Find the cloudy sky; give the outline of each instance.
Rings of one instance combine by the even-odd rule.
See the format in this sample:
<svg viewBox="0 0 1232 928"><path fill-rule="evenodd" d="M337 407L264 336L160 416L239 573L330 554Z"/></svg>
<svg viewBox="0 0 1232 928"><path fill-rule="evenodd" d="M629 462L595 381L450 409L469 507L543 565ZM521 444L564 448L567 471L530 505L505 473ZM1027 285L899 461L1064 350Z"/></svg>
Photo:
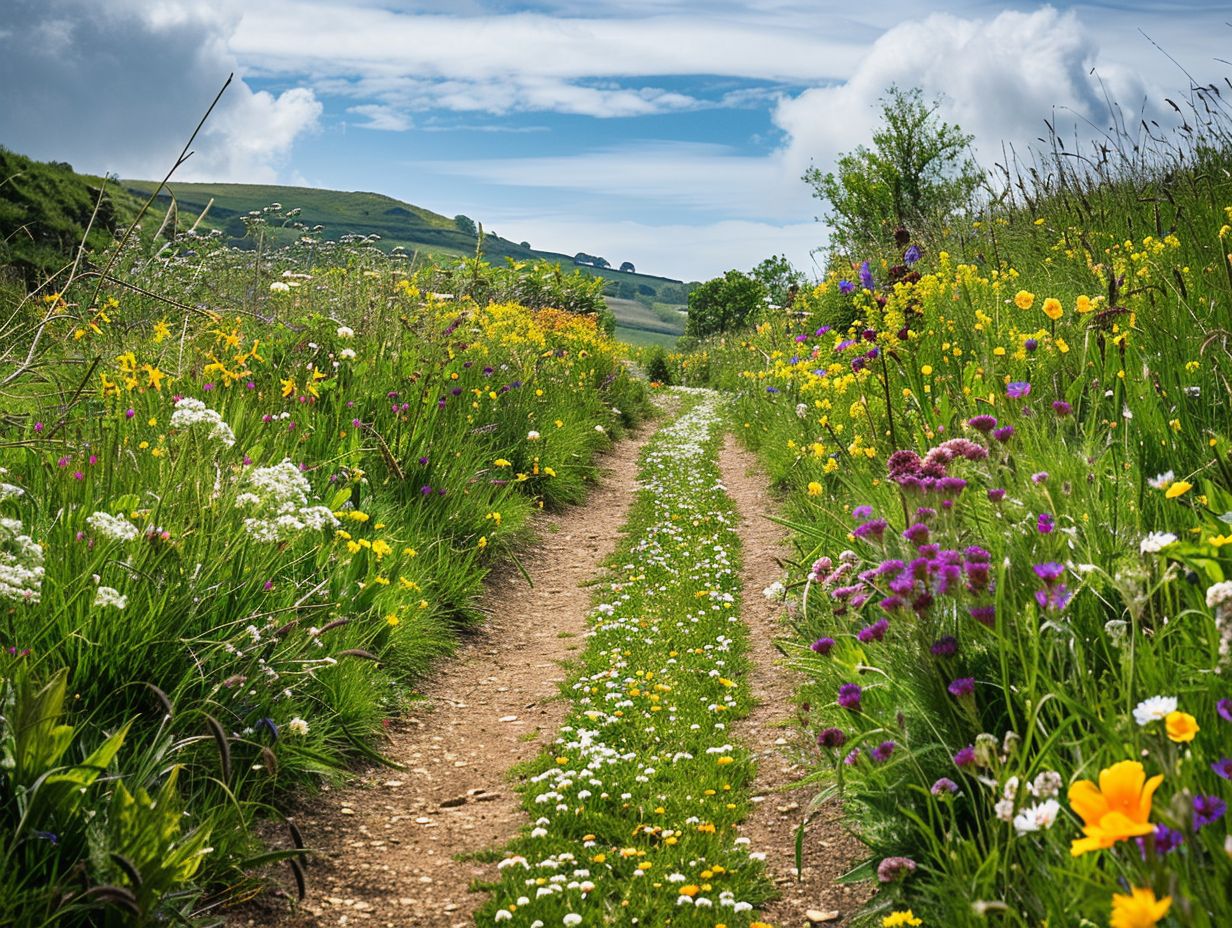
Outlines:
<svg viewBox="0 0 1232 928"><path fill-rule="evenodd" d="M1097 2L1040 6L918 0L860 4L822 0L593 0L585 5L552 0L3 0L0 48L0 144L36 158L69 161L81 170L145 178L163 175L228 72L237 76L179 179L277 182L386 193L451 216L463 212L508 238L561 252L587 251L652 272L698 280L783 252L804 269L816 269L809 252L825 240L819 205L799 176L812 163L828 168L836 155L870 139L878 98L891 82L944 95L944 114L976 136L977 152L986 163L1000 157L1004 140L1022 149L1042 133L1045 118L1092 133L1109 124L1106 98L1166 123L1163 96L1186 90L1189 80L1174 59L1199 81L1223 80L1232 36L1227 2Z"/></svg>

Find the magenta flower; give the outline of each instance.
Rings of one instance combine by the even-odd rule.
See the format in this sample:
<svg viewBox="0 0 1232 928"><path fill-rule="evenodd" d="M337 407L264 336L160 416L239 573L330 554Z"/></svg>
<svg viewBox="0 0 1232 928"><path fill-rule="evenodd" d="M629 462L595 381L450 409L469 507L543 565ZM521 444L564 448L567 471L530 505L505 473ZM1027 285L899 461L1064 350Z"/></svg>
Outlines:
<svg viewBox="0 0 1232 928"><path fill-rule="evenodd" d="M915 861L906 857L896 856L883 859L877 867L877 878L880 883L891 883L904 879L916 870L917 866Z"/></svg>
<svg viewBox="0 0 1232 928"><path fill-rule="evenodd" d="M1225 757L1210 764L1212 771L1225 780L1232 780L1232 758Z"/></svg>
<svg viewBox="0 0 1232 928"><path fill-rule="evenodd" d="M1040 534L1048 534L1052 532L1055 526L1054 518L1050 513L1042 512L1037 516L1037 529Z"/></svg>
<svg viewBox="0 0 1232 928"><path fill-rule="evenodd" d="M975 750L973 745L969 745L962 748L954 755L953 760L956 766L961 768L971 766L975 761Z"/></svg>
<svg viewBox="0 0 1232 928"><path fill-rule="evenodd" d="M935 656L942 657L951 657L957 652L958 646L957 639L953 636L944 636L933 643L930 647L930 653Z"/></svg>
<svg viewBox="0 0 1232 928"><path fill-rule="evenodd" d="M944 794L953 794L958 792L958 785L952 780L946 777L941 777L935 781L933 785L930 787L930 791L933 796L941 796Z"/></svg>
<svg viewBox="0 0 1232 928"><path fill-rule="evenodd" d="M997 427L997 419L990 415L983 414L972 417L968 421L968 425L984 433L990 432Z"/></svg>
<svg viewBox="0 0 1232 928"><path fill-rule="evenodd" d="M975 682L973 678L957 678L948 685L947 689L950 694L957 698L961 698L969 696L973 694L975 686Z"/></svg>
<svg viewBox="0 0 1232 928"><path fill-rule="evenodd" d="M822 637L813 642L810 647L814 652L824 656L829 654L835 644L835 640L830 637Z"/></svg>
<svg viewBox="0 0 1232 928"><path fill-rule="evenodd" d="M840 706L851 711L859 711L861 706L862 693L862 689L858 684L850 683L845 683L840 686L838 693L837 701Z"/></svg>
<svg viewBox="0 0 1232 928"><path fill-rule="evenodd" d="M987 491L987 495L990 501L996 503L1002 501L1006 494L1006 490L1001 488L989 488Z"/></svg>
<svg viewBox="0 0 1232 928"><path fill-rule="evenodd" d="M869 752L872 759L878 762L885 762L892 756L897 746L895 742L891 740L886 740L875 747Z"/></svg>
<svg viewBox="0 0 1232 928"><path fill-rule="evenodd" d="M1008 442L1013 435L1015 431L1013 427L1008 425L997 429L992 433L994 438L999 442L1004 443Z"/></svg>
<svg viewBox="0 0 1232 928"><path fill-rule="evenodd" d="M863 643L868 643L874 641L882 641L889 626L889 621L883 618L872 624L864 627L857 634L858 639Z"/></svg>
<svg viewBox="0 0 1232 928"><path fill-rule="evenodd" d="M1021 399L1027 397L1031 391L1031 384L1028 382L1010 382L1006 388L1006 394L1009 398L1016 399Z"/></svg>
<svg viewBox="0 0 1232 928"><path fill-rule="evenodd" d="M1070 415L1072 411L1072 407L1068 402L1061 400L1053 401L1052 408L1058 417L1064 417Z"/></svg>
<svg viewBox="0 0 1232 928"><path fill-rule="evenodd" d="M841 729L832 727L821 730L817 736L817 743L821 747L836 749L844 745L846 741L846 735Z"/></svg>

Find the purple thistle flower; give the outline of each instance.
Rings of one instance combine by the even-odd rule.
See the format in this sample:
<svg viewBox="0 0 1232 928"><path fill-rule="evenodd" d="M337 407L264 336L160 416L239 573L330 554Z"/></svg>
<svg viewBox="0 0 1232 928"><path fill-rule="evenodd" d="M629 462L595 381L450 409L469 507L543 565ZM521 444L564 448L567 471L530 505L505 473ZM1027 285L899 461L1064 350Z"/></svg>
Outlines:
<svg viewBox="0 0 1232 928"><path fill-rule="evenodd" d="M987 491L987 495L990 501L996 503L1000 502L1006 496L1006 490L1001 488L989 488Z"/></svg>
<svg viewBox="0 0 1232 928"><path fill-rule="evenodd" d="M986 433L990 432L997 427L997 419L993 416L985 414L980 414L969 419L967 424L981 432Z"/></svg>
<svg viewBox="0 0 1232 928"><path fill-rule="evenodd" d="M1027 397L1031 391L1031 384L1028 382L1010 382L1006 387L1006 394L1009 398L1016 399L1021 399Z"/></svg>
<svg viewBox="0 0 1232 928"><path fill-rule="evenodd" d="M844 295L850 295L855 289L854 284L848 280L840 280L838 284L839 292Z"/></svg>
<svg viewBox="0 0 1232 928"><path fill-rule="evenodd" d="M1032 482L1038 485L1047 481L1049 477L1048 472L1041 471L1032 474L1031 477Z"/></svg>
<svg viewBox="0 0 1232 928"><path fill-rule="evenodd" d="M860 538L865 538L870 536L879 539L883 536L888 524L885 519L874 519L857 526L853 531L854 536Z"/></svg>
<svg viewBox="0 0 1232 928"><path fill-rule="evenodd" d="M1052 403L1052 408L1058 417L1064 417L1070 415L1072 411L1072 407L1068 402L1061 400L1057 400Z"/></svg>
<svg viewBox="0 0 1232 928"><path fill-rule="evenodd" d="M961 768L971 766L975 761L975 752L974 745L969 745L962 748L954 755L953 760L956 766Z"/></svg>
<svg viewBox="0 0 1232 928"><path fill-rule="evenodd" d="M832 727L821 730L817 736L817 743L821 747L836 749L844 745L846 741L846 735L841 729Z"/></svg>
<svg viewBox="0 0 1232 928"><path fill-rule="evenodd" d="M885 762L892 756L897 746L893 740L888 740L881 743L871 750L870 755L872 759L878 762Z"/></svg>
<svg viewBox="0 0 1232 928"><path fill-rule="evenodd" d="M1156 854L1161 856L1172 852L1182 845L1185 837L1181 832L1169 828L1165 825L1159 824L1151 835L1135 838L1140 850L1140 854L1143 860L1147 860L1148 841Z"/></svg>
<svg viewBox="0 0 1232 928"><path fill-rule="evenodd" d="M858 684L850 683L845 683L840 686L838 693L837 701L840 706L852 711L859 711L861 705L862 689Z"/></svg>
<svg viewBox="0 0 1232 928"><path fill-rule="evenodd" d="M1038 347L1038 340L1034 338L1027 338L1024 342L1023 348L1028 352L1034 352Z"/></svg>
<svg viewBox="0 0 1232 928"><path fill-rule="evenodd" d="M865 520L873 514L873 509L871 505L863 504L856 507L852 510L852 517L857 520Z"/></svg>
<svg viewBox="0 0 1232 928"><path fill-rule="evenodd" d="M830 637L822 637L813 642L810 646L811 650L821 655L828 655L835 644L835 640Z"/></svg>
<svg viewBox="0 0 1232 928"><path fill-rule="evenodd" d="M1195 832L1206 826L1215 822L1224 816L1226 809L1226 802L1215 795L1200 795L1193 798L1193 828Z"/></svg>
<svg viewBox="0 0 1232 928"><path fill-rule="evenodd" d="M934 782L930 789L931 795L940 797L944 794L953 794L958 792L958 786L952 779L945 777L941 777Z"/></svg>
<svg viewBox="0 0 1232 928"><path fill-rule="evenodd" d="M975 686L975 682L973 678L956 678L948 685L947 689L950 694L957 698L961 698L969 696L973 694Z"/></svg>
<svg viewBox="0 0 1232 928"><path fill-rule="evenodd" d="M1008 442L1013 435L1015 430L1012 426L1008 425L997 429L992 433L994 438L999 442L1004 443Z"/></svg>
<svg viewBox="0 0 1232 928"><path fill-rule="evenodd" d="M987 627L992 628L995 624L995 618L996 614L995 605L988 605L971 607L968 611L970 616L974 619Z"/></svg>
<svg viewBox="0 0 1232 928"><path fill-rule="evenodd" d="M857 638L863 643L868 643L874 641L882 641L886 632L889 627L889 621L883 618L872 624L864 627L857 634Z"/></svg>
<svg viewBox="0 0 1232 928"><path fill-rule="evenodd" d="M1212 771L1225 780L1232 780L1232 758L1225 757L1217 761L1210 764Z"/></svg>
<svg viewBox="0 0 1232 928"><path fill-rule="evenodd" d="M927 525L923 523L914 523L902 532L902 537L905 539L919 545L927 543L929 535L929 530Z"/></svg>
<svg viewBox="0 0 1232 928"><path fill-rule="evenodd" d="M936 640L930 647L930 653L935 656L942 657L951 657L957 652L958 646L958 640L953 636L945 636Z"/></svg>
<svg viewBox="0 0 1232 928"><path fill-rule="evenodd" d="M917 866L915 861L906 857L896 856L883 859L877 867L877 878L879 882L885 884L904 879L916 870Z"/></svg>

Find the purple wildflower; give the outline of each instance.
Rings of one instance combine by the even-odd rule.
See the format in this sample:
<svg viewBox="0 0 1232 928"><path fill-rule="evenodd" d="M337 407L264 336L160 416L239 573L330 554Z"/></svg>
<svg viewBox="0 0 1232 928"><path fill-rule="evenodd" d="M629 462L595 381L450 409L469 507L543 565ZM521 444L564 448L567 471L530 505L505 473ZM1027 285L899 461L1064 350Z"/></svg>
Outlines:
<svg viewBox="0 0 1232 928"><path fill-rule="evenodd" d="M873 760L880 762L885 762L892 756L897 746L895 742L891 740L887 740L878 745L869 752Z"/></svg>
<svg viewBox="0 0 1232 928"><path fill-rule="evenodd" d="M1232 758L1225 757L1217 761L1210 764L1212 771L1225 780L1232 780Z"/></svg>
<svg viewBox="0 0 1232 928"><path fill-rule="evenodd" d="M1037 518L1037 531L1041 534L1048 534L1052 532L1055 526L1054 518L1049 512L1041 512Z"/></svg>
<svg viewBox="0 0 1232 928"><path fill-rule="evenodd" d="M1226 803L1219 797L1212 795L1200 795L1193 798L1193 830L1197 831L1209 824L1216 822L1223 817L1226 811Z"/></svg>
<svg viewBox="0 0 1232 928"><path fill-rule="evenodd" d="M1217 703L1217 712L1225 721L1232 722L1232 699L1226 698L1221 698Z"/></svg>
<svg viewBox="0 0 1232 928"><path fill-rule="evenodd" d="M844 745L846 741L846 735L841 729L832 727L821 730L817 736L817 743L821 747L836 749Z"/></svg>
<svg viewBox="0 0 1232 928"><path fill-rule="evenodd" d="M930 653L935 656L942 657L951 657L957 652L958 644L957 639L953 636L944 636L935 641L930 647Z"/></svg>
<svg viewBox="0 0 1232 928"><path fill-rule="evenodd" d="M1047 481L1049 477L1048 472L1041 471L1032 474L1031 477L1032 482L1036 484L1041 484Z"/></svg>
<svg viewBox="0 0 1232 928"><path fill-rule="evenodd" d="M830 637L822 637L814 641L810 646L811 650L821 655L828 655L835 644L835 640Z"/></svg>
<svg viewBox="0 0 1232 928"><path fill-rule="evenodd" d="M997 427L997 419L990 415L983 414L972 417L968 421L968 425L984 433L990 432Z"/></svg>
<svg viewBox="0 0 1232 928"><path fill-rule="evenodd" d="M44 423L41 421L36 421L33 426L35 433L41 433L44 429Z"/></svg>
<svg viewBox="0 0 1232 928"><path fill-rule="evenodd" d="M861 753L859 748L855 748L845 756L843 762L847 766L854 766L859 760Z"/></svg>
<svg viewBox="0 0 1232 928"><path fill-rule="evenodd" d="M975 763L975 752L974 745L967 745L959 750L953 757L953 761L959 768L970 766Z"/></svg>
<svg viewBox="0 0 1232 928"><path fill-rule="evenodd" d="M994 627L996 614L995 605L987 605L971 607L968 611L970 616L977 621L989 628Z"/></svg>
<svg viewBox="0 0 1232 928"><path fill-rule="evenodd" d="M840 280L838 284L839 292L844 295L848 295L852 293L855 288L853 283L848 280Z"/></svg>
<svg viewBox="0 0 1232 928"><path fill-rule="evenodd" d="M996 503L1000 502L1006 496L1006 490L1001 488L989 488L987 491L987 495L990 501Z"/></svg>
<svg viewBox="0 0 1232 928"><path fill-rule="evenodd" d="M1184 835L1179 831L1171 829L1160 823L1151 835L1136 838L1143 861L1147 859L1148 841L1156 855L1165 855L1177 849L1184 841Z"/></svg>
<svg viewBox="0 0 1232 928"><path fill-rule="evenodd" d="M879 539L883 536L888 524L885 519L874 519L857 526L853 531L853 536L860 538L865 538L870 536Z"/></svg>
<svg viewBox="0 0 1232 928"><path fill-rule="evenodd" d="M929 530L927 525L923 523L914 523L902 532L902 537L905 539L919 545L927 543L929 535Z"/></svg>
<svg viewBox="0 0 1232 928"><path fill-rule="evenodd" d="M1038 340L1034 338L1027 338L1024 342L1023 348L1028 352L1034 352L1038 347Z"/></svg>
<svg viewBox="0 0 1232 928"><path fill-rule="evenodd" d="M950 694L957 698L961 698L969 696L973 694L975 686L975 682L973 678L956 678L948 685L947 689Z"/></svg>
<svg viewBox="0 0 1232 928"><path fill-rule="evenodd" d="M903 261L906 265L910 266L919 261L921 256L919 248L915 245L911 245L904 253L903 257Z"/></svg>
<svg viewBox="0 0 1232 928"><path fill-rule="evenodd" d="M1033 565L1033 570L1039 579L1043 580L1046 583L1051 584L1058 580L1064 575L1065 569L1064 565L1057 562L1046 562Z"/></svg>
<svg viewBox="0 0 1232 928"><path fill-rule="evenodd" d="M861 265L859 269L859 276L862 286L866 289L872 291L875 287L875 282L870 267L869 263L866 259Z"/></svg>
<svg viewBox="0 0 1232 928"><path fill-rule="evenodd" d="M999 442L1004 443L1008 442L1013 435L1015 430L1012 426L1007 425L997 429L992 433L994 438Z"/></svg>
<svg viewBox="0 0 1232 928"><path fill-rule="evenodd" d="M842 707L854 711L859 711L861 705L862 689L858 684L850 683L845 683L840 686L838 693L837 702Z"/></svg>
<svg viewBox="0 0 1232 928"><path fill-rule="evenodd" d="M1064 417L1070 415L1072 411L1072 407L1068 402L1061 400L1057 400L1052 403L1052 408L1058 417Z"/></svg>
<svg viewBox="0 0 1232 928"><path fill-rule="evenodd" d="M930 789L931 795L940 797L944 794L955 794L958 790L958 786L952 779L945 777L941 777L934 782Z"/></svg>
<svg viewBox="0 0 1232 928"><path fill-rule="evenodd" d="M1031 391L1031 386L1029 382L1020 381L1018 382L1010 382L1006 387L1006 395L1012 399L1021 399L1027 397Z"/></svg>
<svg viewBox="0 0 1232 928"><path fill-rule="evenodd" d="M866 519L873 514L873 509L871 505L863 504L856 507L852 510L852 517L857 520L861 520Z"/></svg>
<svg viewBox="0 0 1232 928"><path fill-rule="evenodd" d="M863 643L868 643L874 641L882 641L886 632L889 627L889 621L883 618L872 624L864 627L857 634L857 638Z"/></svg>
<svg viewBox="0 0 1232 928"><path fill-rule="evenodd" d="M883 859L877 867L877 878L880 883L891 883L905 878L915 871L917 866L915 861L906 857L896 856Z"/></svg>

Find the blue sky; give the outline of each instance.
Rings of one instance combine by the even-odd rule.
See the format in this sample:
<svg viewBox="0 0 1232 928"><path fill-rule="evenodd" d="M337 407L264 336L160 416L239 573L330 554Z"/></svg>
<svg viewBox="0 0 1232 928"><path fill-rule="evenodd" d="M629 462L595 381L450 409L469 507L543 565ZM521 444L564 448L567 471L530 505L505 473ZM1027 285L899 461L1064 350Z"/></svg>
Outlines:
<svg viewBox="0 0 1232 928"><path fill-rule="evenodd" d="M449 215L465 212L506 237L556 251L587 251L655 273L700 280L778 252L815 271L810 252L825 240L819 205L799 176L811 163L828 168L837 154L868 140L876 122L876 100L892 81L944 96L943 113L976 135L976 153L986 164L1000 157L1002 140L1024 151L1050 118L1087 136L1108 122L1105 92L1134 112L1171 124L1162 97L1186 89L1187 77L1140 33L1145 32L1201 81L1222 80L1232 69L1223 62L1232 32L1225 3L938 4L920 0L859 5L801 0L564 2L305 0L8 0L0 26L0 142L25 154L128 177L160 177L229 70L238 76L180 179L265 181L383 192Z"/></svg>

